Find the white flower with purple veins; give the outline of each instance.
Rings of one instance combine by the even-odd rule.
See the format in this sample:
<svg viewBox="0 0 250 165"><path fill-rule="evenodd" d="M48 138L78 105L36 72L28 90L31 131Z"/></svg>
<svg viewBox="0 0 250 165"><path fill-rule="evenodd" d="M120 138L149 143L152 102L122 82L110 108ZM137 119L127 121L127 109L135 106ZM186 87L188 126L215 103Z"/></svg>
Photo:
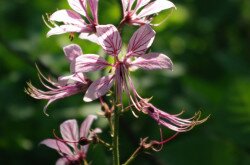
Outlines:
<svg viewBox="0 0 250 165"><path fill-rule="evenodd" d="M155 36L154 30L147 24L142 26L134 33L129 42L127 52L123 58L118 58L118 54L120 53L122 43L120 35L117 29L112 25L100 25L96 27L99 43L107 53L115 58L115 64L110 64L103 58L97 55L93 55L91 54L78 56L73 64L74 72L78 73L94 71L100 70L108 66L113 66L113 74L102 77L91 84L87 90L83 100L88 102L96 99L106 94L112 86L115 81L116 83L115 89L118 102L122 104L122 93L124 90L133 105L137 110L149 115L161 125L178 132L184 132L205 121L207 119L199 120L201 113L196 113L194 117L187 119L182 119L177 116L179 115L172 115L158 109L148 102L148 100L139 96L129 75L129 69L136 68L147 70L164 69L172 69L173 64L169 57L161 53L149 52L151 53L146 53L147 49L151 46Z"/></svg>
<svg viewBox="0 0 250 165"><path fill-rule="evenodd" d="M46 113L46 110L49 105L56 100L71 96L80 93L85 93L85 92L89 86L90 82L90 80L82 73L74 73L71 71L72 74L68 76L62 76L58 78L58 81L52 81L51 79L47 78L41 74L42 73L38 70L41 83L43 84L46 89L47 87L47 91L42 90L35 87L30 83L27 83L28 87L24 91L29 94L32 97L36 99L41 99L48 100L48 102L44 108L44 112ZM64 51L67 59L68 59L70 63L77 57L81 55L82 55L82 51L80 47L78 45L72 44L71 45L64 47Z"/></svg>
<svg viewBox="0 0 250 165"><path fill-rule="evenodd" d="M88 89L84 97L84 101L88 102L96 99L106 94L112 86L114 81L116 81L116 87L117 97L121 100L122 95L122 91L125 90L130 97L129 91L127 87L127 78L129 74L129 69L134 67L143 69L147 70L160 69L172 69L172 63L169 57L161 53L146 53L147 49L151 46L155 36L154 30L148 25L141 26L133 35L129 42L129 43L126 55L122 59L118 58L118 54L120 53L122 44L121 36L115 26L111 25L100 25L96 27L99 42L102 47L106 52L108 54L114 57L115 61L115 64L110 64L103 58L97 55L91 54L84 55L78 56L73 64L74 72L77 73L87 72L100 70L106 67L111 66L113 67L113 74L105 76L93 82ZM133 58L137 58L134 61Z"/></svg>
<svg viewBox="0 0 250 165"><path fill-rule="evenodd" d="M122 1L123 15L123 21L122 19L121 23L128 23L134 25L138 25L149 24L151 21L153 16L164 10L170 9L171 8L175 8L175 6L172 2L165 0L136 0L120 0Z"/></svg>
<svg viewBox="0 0 250 165"><path fill-rule="evenodd" d="M46 139L44 140L40 143L49 147L56 150L62 157L57 160L56 165L79 165L83 163L86 159L86 155L89 147L89 143L93 140L93 138L97 133L101 133L101 129L97 128L92 131L90 131L90 127L93 121L93 120L97 119L97 117L93 115L89 115L82 123L80 129L81 130L79 130L77 122L75 119L68 120L64 122L60 125L60 131L63 139L59 139L56 135L56 139Z"/></svg>
<svg viewBox="0 0 250 165"><path fill-rule="evenodd" d="M87 39L91 41L96 42L96 37L94 33L96 32L95 26L98 25L98 1L100 0L68 0L68 2L70 6L73 10L64 10L66 9L56 11L49 17L49 21L54 22L59 22L63 23L59 25L55 24L55 27L52 27L50 31L47 34L48 37L52 35L56 35L66 33L80 33L79 37L83 39ZM88 13L88 8L89 6L90 10L92 16Z"/></svg>

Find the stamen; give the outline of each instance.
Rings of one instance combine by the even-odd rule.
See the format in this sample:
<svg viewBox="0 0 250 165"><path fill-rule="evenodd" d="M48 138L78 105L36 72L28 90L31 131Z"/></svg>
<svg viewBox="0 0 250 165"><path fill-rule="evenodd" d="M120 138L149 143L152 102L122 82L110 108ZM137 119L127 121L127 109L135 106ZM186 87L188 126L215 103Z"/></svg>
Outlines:
<svg viewBox="0 0 250 165"><path fill-rule="evenodd" d="M79 143L79 141L75 141L75 142L74 141L70 142L72 141L67 141L60 138L55 134L55 129L53 129L53 134L56 139L57 140L63 142L63 143Z"/></svg>
<svg viewBox="0 0 250 165"><path fill-rule="evenodd" d="M42 15L42 19L45 24L49 28L52 29L53 27L52 27L49 25L49 21L51 23L51 21L49 20L49 14L46 13L46 19L45 19L45 17ZM47 20L46 20L47 19Z"/></svg>
<svg viewBox="0 0 250 165"><path fill-rule="evenodd" d="M158 142L159 141L154 141L152 147L153 150L156 151L160 151L162 148L163 144L164 144L174 139L179 133L180 132L176 132L174 135L162 141ZM155 148L154 145L160 145L160 149Z"/></svg>

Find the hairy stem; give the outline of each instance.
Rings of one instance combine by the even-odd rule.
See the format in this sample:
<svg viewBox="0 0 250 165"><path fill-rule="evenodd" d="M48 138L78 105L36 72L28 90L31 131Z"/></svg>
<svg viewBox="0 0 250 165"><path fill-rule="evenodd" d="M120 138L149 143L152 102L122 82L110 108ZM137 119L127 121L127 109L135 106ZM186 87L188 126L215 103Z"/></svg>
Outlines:
<svg viewBox="0 0 250 165"><path fill-rule="evenodd" d="M113 165L120 165L120 161L119 148L119 110L117 107L114 111L114 123L113 121L114 126L113 139Z"/></svg>

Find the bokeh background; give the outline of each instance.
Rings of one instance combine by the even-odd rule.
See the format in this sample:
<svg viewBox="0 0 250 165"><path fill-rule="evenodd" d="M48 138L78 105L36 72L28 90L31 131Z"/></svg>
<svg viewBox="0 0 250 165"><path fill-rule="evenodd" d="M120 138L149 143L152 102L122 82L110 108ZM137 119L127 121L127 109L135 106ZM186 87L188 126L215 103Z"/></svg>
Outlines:
<svg viewBox="0 0 250 165"><path fill-rule="evenodd" d="M205 123L184 134L180 134L177 138L165 145L161 152L151 152L139 155L133 164L178 165L250 165L250 40L250 0L173 0L179 10L174 11L170 18L159 27L153 28L158 32L150 50L168 54L174 63L174 71L139 71L132 73L133 79L140 94L146 97L154 96L152 102L158 107L170 113L176 113L185 110L185 117L191 116L197 111L201 111L204 117L211 114L210 119ZM45 116L42 110L46 102L33 99L23 92L27 81L32 81L35 86L41 87L37 76L36 63L45 75L55 76L67 74L69 70L69 66L63 54L62 47L70 43L78 43L85 53L103 53L99 47L90 42L76 38L71 42L67 34L46 38L46 32L49 30L42 21L42 15L46 13L52 13L57 9L70 8L65 0L38 0L34 1L28 0L0 0L0 7L0 103L0 164L6 165L27 164L53 164L59 156L56 152L43 146L38 145L40 141L48 137L53 137L52 130L57 129L62 121L71 118L76 118L80 123L87 114L100 112L100 107L97 102L87 104L83 102L81 94L54 103L48 109L49 117ZM121 119L121 156L124 161L138 145L140 137L159 138L159 127L151 118L145 115L139 114L139 118L135 118L131 113L126 113ZM100 24L110 23L118 24L121 16L119 0L100 0L99 8ZM94 164L111 164L111 152L98 145L90 147L88 160ZM123 41L128 41L136 27L126 27ZM105 119L101 118L94 125L100 127L106 132L109 131ZM165 137L174 134L163 128ZM104 133L103 136L104 140L108 138ZM94 78L101 75L93 75Z"/></svg>

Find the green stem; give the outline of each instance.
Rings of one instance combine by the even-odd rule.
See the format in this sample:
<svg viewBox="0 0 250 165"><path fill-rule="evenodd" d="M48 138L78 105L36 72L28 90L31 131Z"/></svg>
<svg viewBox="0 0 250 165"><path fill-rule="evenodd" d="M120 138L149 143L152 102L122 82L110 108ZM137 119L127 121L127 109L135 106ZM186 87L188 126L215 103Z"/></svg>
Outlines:
<svg viewBox="0 0 250 165"><path fill-rule="evenodd" d="M119 107L116 105L119 105L122 100L121 101L118 94L119 88L118 90L119 86L117 83L118 82L116 78L114 85L115 95L113 102L115 109L114 107L113 124L113 137L112 141L113 161L113 165L120 165L119 145L119 113ZM117 54L114 59L114 64L118 64L117 63L119 60Z"/></svg>
<svg viewBox="0 0 250 165"><path fill-rule="evenodd" d="M141 145L133 152L133 153L125 163L121 165L129 165L137 156L142 150L143 149Z"/></svg>
<svg viewBox="0 0 250 165"><path fill-rule="evenodd" d="M120 165L120 161L119 148L119 110L117 107L114 111L114 124L113 122L114 126L113 139L113 165Z"/></svg>

